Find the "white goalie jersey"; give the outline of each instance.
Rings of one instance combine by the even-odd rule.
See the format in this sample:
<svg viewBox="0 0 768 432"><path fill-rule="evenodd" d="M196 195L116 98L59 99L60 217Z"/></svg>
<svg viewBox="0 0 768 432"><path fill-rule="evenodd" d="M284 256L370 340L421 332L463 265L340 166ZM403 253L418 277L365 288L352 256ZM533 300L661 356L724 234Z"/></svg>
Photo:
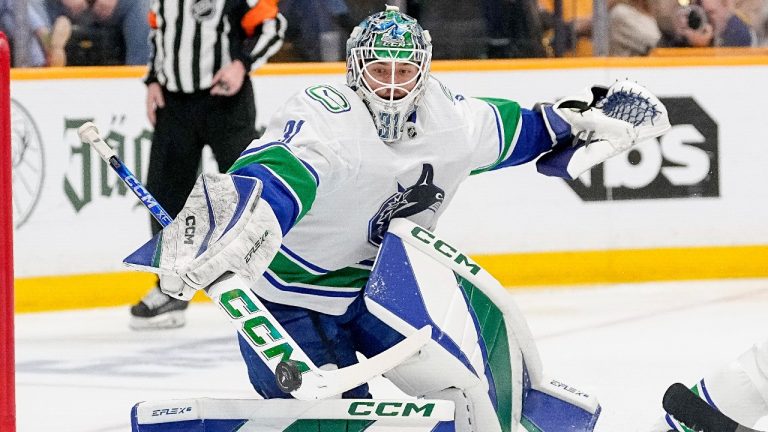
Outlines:
<svg viewBox="0 0 768 432"><path fill-rule="evenodd" d="M530 161L552 148L552 142L539 113L521 109L516 102L500 99L476 99L453 93L433 77L417 110L408 118L403 139L388 145L379 139L368 109L354 91L344 85L315 85L293 96L273 117L264 136L250 145L231 169L230 173L260 178L264 184L262 198L269 203L277 216L284 234L284 244L255 289L257 294L269 301L302 307L333 315L342 314L366 284L373 260L391 219L406 218L426 228L433 228L463 180L473 174Z"/></svg>

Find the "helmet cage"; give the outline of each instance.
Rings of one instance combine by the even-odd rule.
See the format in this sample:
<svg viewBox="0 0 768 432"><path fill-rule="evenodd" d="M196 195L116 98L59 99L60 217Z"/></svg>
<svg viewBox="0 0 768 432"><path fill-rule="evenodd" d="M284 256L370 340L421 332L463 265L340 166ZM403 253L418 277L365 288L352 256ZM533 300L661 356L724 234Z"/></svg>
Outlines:
<svg viewBox="0 0 768 432"><path fill-rule="evenodd" d="M379 137L386 142L393 142L400 139L407 119L415 109L426 88L431 60L431 41L428 32L422 30L415 20L399 12L388 9L387 11L371 16L353 30L348 42L347 57L347 81L349 86L356 91L371 112ZM403 63L417 67L417 73L405 82L398 82L396 74L398 66L402 67ZM387 80L372 75L369 68L378 65L383 65L393 73Z"/></svg>

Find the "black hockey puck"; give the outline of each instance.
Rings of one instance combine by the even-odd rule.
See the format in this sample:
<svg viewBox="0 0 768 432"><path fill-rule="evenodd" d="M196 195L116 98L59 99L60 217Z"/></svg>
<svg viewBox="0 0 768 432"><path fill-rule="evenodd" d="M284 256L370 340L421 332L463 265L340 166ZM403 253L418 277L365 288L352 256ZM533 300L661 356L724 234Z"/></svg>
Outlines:
<svg viewBox="0 0 768 432"><path fill-rule="evenodd" d="M276 381L279 388L285 393L289 393L298 389L302 383L302 376L295 361L291 360L283 361L278 364L275 371Z"/></svg>

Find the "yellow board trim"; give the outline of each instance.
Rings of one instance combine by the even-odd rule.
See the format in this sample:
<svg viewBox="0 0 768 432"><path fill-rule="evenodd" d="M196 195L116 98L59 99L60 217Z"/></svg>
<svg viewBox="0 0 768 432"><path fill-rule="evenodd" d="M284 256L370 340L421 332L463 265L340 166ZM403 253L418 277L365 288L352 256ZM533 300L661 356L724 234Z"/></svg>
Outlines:
<svg viewBox="0 0 768 432"><path fill-rule="evenodd" d="M612 57L598 58L588 57L568 58L477 60L447 60L433 61L431 70L437 72L517 71L528 70L576 69L593 68L638 68L724 66L768 66L768 55L708 55L698 50L694 56L625 57ZM90 79L145 78L147 69L143 66L115 66L113 67L72 67L50 68L16 68L11 70L11 80ZM327 63L271 63L265 65L252 74L256 76L345 74L345 62L329 62Z"/></svg>
<svg viewBox="0 0 768 432"><path fill-rule="evenodd" d="M154 286L156 279L153 274L137 272L116 272L108 273L22 278L15 279L15 287L14 292L16 313L95 308L134 304ZM194 301L201 301L207 298L201 293L195 296Z"/></svg>
<svg viewBox="0 0 768 432"><path fill-rule="evenodd" d="M749 246L646 249L513 254L475 256L476 261L507 287L593 284L635 282L693 280L768 277L768 246L764 245Z"/></svg>
<svg viewBox="0 0 768 432"><path fill-rule="evenodd" d="M768 277L768 245L684 248L536 253L522 253L472 256L476 261L507 287L609 284L615 283ZM155 278L151 274L135 272L25 278L15 279L15 312L20 313L128 305L135 303L155 284ZM199 292L194 301L205 301L206 297Z"/></svg>

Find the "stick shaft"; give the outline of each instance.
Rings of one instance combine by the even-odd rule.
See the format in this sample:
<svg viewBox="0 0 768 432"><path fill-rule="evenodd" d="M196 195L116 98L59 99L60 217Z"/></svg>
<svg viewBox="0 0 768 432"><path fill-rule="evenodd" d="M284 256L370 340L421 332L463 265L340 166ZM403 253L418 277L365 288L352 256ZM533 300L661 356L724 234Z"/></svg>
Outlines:
<svg viewBox="0 0 768 432"><path fill-rule="evenodd" d="M108 160L109 164L118 175L127 185L150 212L153 217L164 227L171 223L173 219L158 202L154 197L134 175L120 159L115 155Z"/></svg>
<svg viewBox="0 0 768 432"><path fill-rule="evenodd" d="M274 374L277 363L264 354L269 348L278 350L287 345L282 351L287 351L290 357L303 363L311 370L318 369L298 345L282 327L256 296L251 295L240 278L233 274L225 275L204 290L205 294L226 313L229 320ZM174 220L120 159L111 147L103 140L94 124L88 121L77 130L81 139L91 145L134 193L160 224L164 227L169 225ZM256 335L249 323L255 320L259 322L265 321L275 329L274 332L280 337L274 337L269 341Z"/></svg>
<svg viewBox="0 0 768 432"><path fill-rule="evenodd" d="M154 197L123 162L114 151L101 137L95 125L91 122L87 122L80 127L78 131L80 137L94 148L100 156L118 175L150 212L160 225L164 227L170 224L173 219L163 208Z"/></svg>

